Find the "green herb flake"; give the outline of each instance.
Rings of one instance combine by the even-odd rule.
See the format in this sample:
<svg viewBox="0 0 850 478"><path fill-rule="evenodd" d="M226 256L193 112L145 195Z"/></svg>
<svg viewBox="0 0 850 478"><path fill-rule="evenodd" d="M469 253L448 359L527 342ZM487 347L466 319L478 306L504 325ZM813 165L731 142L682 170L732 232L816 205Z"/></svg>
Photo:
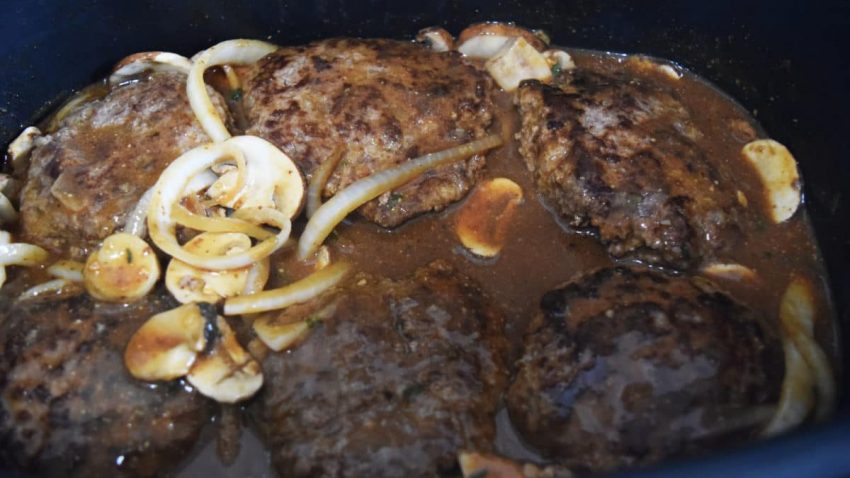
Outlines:
<svg viewBox="0 0 850 478"><path fill-rule="evenodd" d="M132 252L129 248L125 249L125 250L127 261L128 264L132 264L133 260L133 256Z"/></svg>
<svg viewBox="0 0 850 478"><path fill-rule="evenodd" d="M394 192L390 194L388 199L386 203L386 208L391 209L395 208L401 201L404 195Z"/></svg>
<svg viewBox="0 0 850 478"><path fill-rule="evenodd" d="M308 317L305 321L309 329L313 329L321 325L322 323L322 319L316 316L310 316L312 317Z"/></svg>
<svg viewBox="0 0 850 478"><path fill-rule="evenodd" d="M551 70L551 72L554 77L558 77L562 72L562 69L560 64L556 62L556 63L552 65Z"/></svg>
<svg viewBox="0 0 850 478"><path fill-rule="evenodd" d="M230 100L236 102L241 101L243 97L244 92L241 88L237 88L239 89L232 90L230 94Z"/></svg>

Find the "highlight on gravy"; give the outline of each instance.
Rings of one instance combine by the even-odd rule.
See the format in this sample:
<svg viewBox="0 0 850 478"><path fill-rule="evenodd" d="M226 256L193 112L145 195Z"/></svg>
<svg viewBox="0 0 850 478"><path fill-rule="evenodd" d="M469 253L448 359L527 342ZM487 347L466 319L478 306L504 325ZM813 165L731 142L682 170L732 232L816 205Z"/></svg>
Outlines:
<svg viewBox="0 0 850 478"><path fill-rule="evenodd" d="M27 128L9 146L0 177L0 459L1 467L59 476L197 474L213 468L281 476L395 476L550 477L612 471L722 450L830 418L835 402L833 317L819 255L804 210L795 158L733 101L675 64L647 57L554 47L545 33L498 22L467 27L457 38L439 27L421 30L414 41L338 38L285 48L257 40L227 40L188 58L169 52L142 52L120 60L107 80L84 89L39 125Z"/></svg>

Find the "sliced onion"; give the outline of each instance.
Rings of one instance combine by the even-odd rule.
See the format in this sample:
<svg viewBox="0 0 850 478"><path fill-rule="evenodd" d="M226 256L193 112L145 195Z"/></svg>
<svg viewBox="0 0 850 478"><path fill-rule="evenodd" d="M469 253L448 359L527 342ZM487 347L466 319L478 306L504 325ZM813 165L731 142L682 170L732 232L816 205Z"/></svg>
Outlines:
<svg viewBox="0 0 850 478"><path fill-rule="evenodd" d="M298 244L298 257L305 259L319 248L324 240L331 232L348 214L362 205L386 192L403 185L426 171L481 153L502 144L501 138L497 135L490 136L442 151L425 155L408 161L396 167L385 170L356 181L337 193L317 210L307 224Z"/></svg>
<svg viewBox="0 0 850 478"><path fill-rule="evenodd" d="M0 191L0 224L12 223L17 221L18 215L14 207L7 197Z"/></svg>
<svg viewBox="0 0 850 478"><path fill-rule="evenodd" d="M71 282L83 282L84 280L83 272L85 265L79 262L68 260L60 260L48 267L47 271L51 276Z"/></svg>
<svg viewBox="0 0 850 478"><path fill-rule="evenodd" d="M148 211L153 193L153 188L149 188L140 198L133 210L127 217L124 227L123 232L140 237L144 237L146 233L146 227L145 225Z"/></svg>
<svg viewBox="0 0 850 478"><path fill-rule="evenodd" d="M155 52L142 52L131 55L121 60L115 67L109 78L110 84L119 84L133 78L146 71L176 71L184 74L188 74L192 65L188 58L182 56L174 53L153 51Z"/></svg>
<svg viewBox="0 0 850 478"><path fill-rule="evenodd" d="M815 418L822 421L831 414L834 408L836 397L836 388L833 375L829 361L822 349L814 339L814 324L815 316L814 295L810 283L802 277L795 277L789 285L783 297L780 312L780 318L783 330L793 342L798 351L806 361L812 373L817 393L817 405L815 411Z"/></svg>
<svg viewBox="0 0 850 478"><path fill-rule="evenodd" d="M185 251L178 242L175 234L177 222L172 217L173 206L179 203L191 178L217 164L242 155L242 151L229 141L222 143L200 146L184 154L172 162L162 173L154 189L148 216L148 226L151 238L158 247L170 255L192 266L209 269L231 269L245 267L270 255L284 244L289 236L291 225L289 219L279 212L276 225L281 231L275 236L265 240L242 253L229 256L205 257Z"/></svg>
<svg viewBox="0 0 850 478"><path fill-rule="evenodd" d="M208 136L215 142L221 142L231 137L222 119L216 110L208 95L204 78L204 73L207 68L218 65L233 64L246 64L255 62L277 49L275 45L260 41L243 39L235 39L222 42L200 53L193 58L193 64L188 76L187 85L187 95L192 109Z"/></svg>
<svg viewBox="0 0 850 478"><path fill-rule="evenodd" d="M79 295L83 293L84 289L82 286L74 282L61 278L57 278L32 287L21 293L16 300L19 302L24 302L60 300Z"/></svg>
<svg viewBox="0 0 850 478"><path fill-rule="evenodd" d="M0 267L15 265L20 266L33 266L41 264L48 259L49 255L44 249L38 246L24 243L18 243L4 244L0 243Z"/></svg>
<svg viewBox="0 0 850 478"><path fill-rule="evenodd" d="M307 217L310 218L322 204L322 193L326 185L329 178L340 162L344 154L344 150L341 146L337 146L331 153L314 171L308 187L306 211Z"/></svg>
<svg viewBox="0 0 850 478"><path fill-rule="evenodd" d="M244 220L231 217L208 217L193 213L189 211L181 205L177 203L172 210L172 218L176 223L189 228L204 232L240 232L257 239L264 240L276 235L257 225Z"/></svg>
<svg viewBox="0 0 850 478"><path fill-rule="evenodd" d="M769 436L781 433L798 425L805 420L814 407L816 419L823 419L831 415L835 402L835 383L829 362L819 345L815 342L813 337L815 310L812 288L808 281L800 277L794 277L782 298L779 311L786 370L779 404L775 415L765 428L763 434ZM813 391L817 391L817 401L815 397Z"/></svg>
<svg viewBox="0 0 850 478"><path fill-rule="evenodd" d="M279 309L315 298L337 284L346 276L350 269L350 265L343 263L337 263L324 268L295 283L280 288L259 292L255 294L226 299L224 306L224 315L232 315L249 314Z"/></svg>

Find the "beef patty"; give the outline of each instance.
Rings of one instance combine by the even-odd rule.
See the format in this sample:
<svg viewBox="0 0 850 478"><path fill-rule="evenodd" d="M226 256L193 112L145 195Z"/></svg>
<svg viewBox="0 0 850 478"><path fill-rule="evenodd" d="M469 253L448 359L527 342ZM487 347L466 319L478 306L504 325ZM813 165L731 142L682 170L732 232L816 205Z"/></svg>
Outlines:
<svg viewBox="0 0 850 478"><path fill-rule="evenodd" d="M56 131L40 139L32 153L27 182L22 192L20 226L24 241L40 245L57 254L82 259L104 238L121 228L143 193L155 183L163 169L184 152L209 141L191 111L185 92L185 74L161 72L118 86L113 86L103 98L85 103L62 120ZM223 115L223 99L210 89L211 96Z"/></svg>
<svg viewBox="0 0 850 478"><path fill-rule="evenodd" d="M579 470L602 471L657 462L666 457L698 453L715 446L732 444L751 436L778 397L783 372L782 352L777 337L767 335L756 316L702 279L674 278L650 271L615 268L590 273L544 295L539 315L535 318L525 338L525 349L506 399L511 417L523 436L547 457Z"/></svg>
<svg viewBox="0 0 850 478"><path fill-rule="evenodd" d="M338 477L347 476L456 476L456 453L462 448L489 449L494 436L494 417L505 376L502 317L493 310L477 286L439 261L418 271L413 278L396 281L359 274L348 285L324 297L312 305L315 326L306 340L288 353L272 354L263 365L265 384L253 409L255 420L272 455L273 464L282 476Z"/></svg>
<svg viewBox="0 0 850 478"><path fill-rule="evenodd" d="M520 151L533 175L539 191L572 227L596 230L613 257L632 257L652 264L684 269L694 265L703 257L728 246L729 241L737 235L735 195L696 143L701 134L694 125L687 110L671 91L657 80L632 76L604 75L578 69L559 87L528 81L520 85L516 98L521 116Z"/></svg>
<svg viewBox="0 0 850 478"><path fill-rule="evenodd" d="M50 476L158 476L182 459L193 446L210 413L206 399L185 389L181 382L145 383L132 378L124 368L123 351L131 335L152 315L175 305L161 293L131 305L95 303L87 298L31 306L12 305L11 284L4 288L0 310L0 468L15 467Z"/></svg>
<svg viewBox="0 0 850 478"><path fill-rule="evenodd" d="M437 53L419 44L385 40L333 39L301 47L280 49L259 61L248 74L245 89L246 114L250 125L247 132L271 141L292 157L308 176L339 147L343 148L341 161L324 190L326 198L356 180L402 163L407 159L467 142L484 136L493 116L491 97L492 82L486 74L469 65L455 52ZM361 207L359 212L371 221L386 227L395 226L418 214L440 210L463 197L475 183L485 163L481 155L429 172L393 192L385 194Z"/></svg>

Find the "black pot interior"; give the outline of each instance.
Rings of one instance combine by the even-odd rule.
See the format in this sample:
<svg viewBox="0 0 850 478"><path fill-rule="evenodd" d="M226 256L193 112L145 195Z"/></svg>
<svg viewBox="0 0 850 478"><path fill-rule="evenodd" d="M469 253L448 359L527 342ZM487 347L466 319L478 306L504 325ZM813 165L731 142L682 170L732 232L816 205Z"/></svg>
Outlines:
<svg viewBox="0 0 850 478"><path fill-rule="evenodd" d="M0 94L0 140L4 144L75 90L105 75L115 61L134 51L163 50L191 54L221 40L238 37L268 39L280 44L296 44L331 36L349 36L410 38L422 27L439 24L454 32L475 21L500 20L546 30L558 45L645 54L671 59L709 79L751 111L770 135L794 150L805 179L805 201L830 274L831 287L842 328L843 349L850 349L850 147L846 137L850 128L850 58L842 47L850 43L850 4L839 2L752 1L682 2L659 0L636 2L547 1L421 0L416 2L321 0L299 2L216 0L117 2L95 0L75 1L3 1L0 55L4 71ZM837 421L708 461L675 465L652 473L721 476L742 465L761 477L795 469L794 476L850 476L850 435L845 430L850 421L850 404L845 393ZM844 383L848 383L847 367L843 367Z"/></svg>

